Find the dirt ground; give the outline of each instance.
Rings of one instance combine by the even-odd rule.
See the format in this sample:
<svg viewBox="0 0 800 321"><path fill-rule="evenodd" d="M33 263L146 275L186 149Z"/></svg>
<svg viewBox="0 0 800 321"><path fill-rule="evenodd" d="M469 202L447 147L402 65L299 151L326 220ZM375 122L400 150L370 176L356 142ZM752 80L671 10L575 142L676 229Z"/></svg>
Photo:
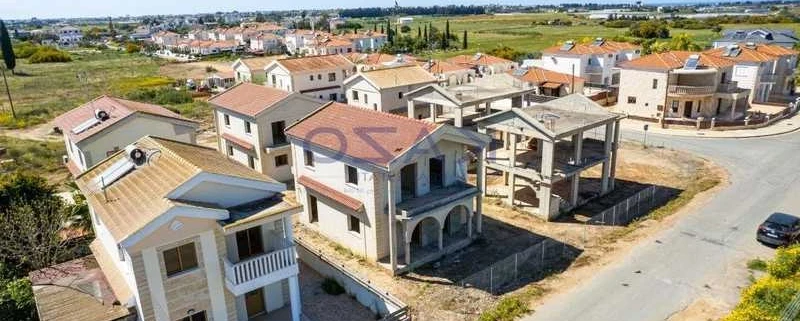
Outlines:
<svg viewBox="0 0 800 321"><path fill-rule="evenodd" d="M323 276L301 262L300 267L300 283L302 308L303 314L311 320L318 321L364 320L369 320L374 319L375 315L368 309L359 303L358 301L346 294L332 295L325 293L322 289Z"/></svg>
<svg viewBox="0 0 800 321"><path fill-rule="evenodd" d="M228 72L232 71L232 65L234 61L197 61L199 62L179 63L172 63L161 66L159 70L159 74L168 77L176 79L201 79L206 77L213 73L207 72L206 68L210 66L219 72ZM283 56L269 56L265 57L244 58L245 61L257 68L262 68L271 61L277 59L285 57Z"/></svg>
<svg viewBox="0 0 800 321"><path fill-rule="evenodd" d="M612 263L636 244L638 240L674 222L676 214L661 220L648 219L638 223L632 232L612 237L629 227L589 225L573 220L547 222L511 208L498 199L486 198L484 204L484 232L482 237L462 251L451 254L439 261L399 277L393 277L383 268L353 254L347 250L296 224L295 229L297 237L305 239L352 270L365 276L380 288L396 296L410 306L414 320L476 320L485 309L492 307L503 297L529 291L533 288L546 294L571 288L598 268ZM724 184L726 173L712 163L685 153L664 149L643 149L640 144L626 143L621 146L617 172L618 194L608 194L613 199L622 198L639 190L634 187L652 184L682 190L690 188L697 175L717 176ZM579 255L562 270L516 285L504 293L493 294L474 288L464 288L459 285L462 278L545 239L562 243L567 247L578 250ZM697 315L711 311L702 302L686 310ZM713 189L701 194L685 207L691 208L718 190ZM533 307L541 301L542 296L537 296L529 303ZM587 176L598 175L600 169L588 171ZM610 202L601 198L594 202ZM495 184L503 181L494 179Z"/></svg>

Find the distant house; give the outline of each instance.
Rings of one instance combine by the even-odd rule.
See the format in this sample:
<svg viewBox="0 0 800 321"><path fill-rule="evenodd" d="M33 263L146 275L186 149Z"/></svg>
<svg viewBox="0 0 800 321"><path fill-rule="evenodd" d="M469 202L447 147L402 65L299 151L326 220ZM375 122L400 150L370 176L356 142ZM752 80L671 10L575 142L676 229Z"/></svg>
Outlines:
<svg viewBox="0 0 800 321"><path fill-rule="evenodd" d="M722 31L722 37L713 42L714 48L719 48L726 47L740 43L770 44L792 49L800 40L795 34L794 30L784 29L777 30L762 28L756 29L727 29Z"/></svg>
<svg viewBox="0 0 800 321"><path fill-rule="evenodd" d="M83 38L81 30L75 27L69 26L66 26L56 29L56 34L58 38L58 46L69 47L76 46Z"/></svg>
<svg viewBox="0 0 800 321"><path fill-rule="evenodd" d="M292 157L284 129L319 108L324 102L295 92L289 92L269 87L247 83L241 83L211 98L208 102L214 107L214 119L220 152L239 163L283 182L292 181L291 167Z"/></svg>
<svg viewBox="0 0 800 321"><path fill-rule="evenodd" d="M267 64L268 64L272 61L267 58L253 58L245 59L239 58L232 64L232 68L235 74L235 82L253 82L253 76L257 74L261 74Z"/></svg>
<svg viewBox="0 0 800 321"><path fill-rule="evenodd" d="M279 54L283 52L281 37L271 33L260 33L249 38L250 44L249 48L251 52L255 52L267 54Z"/></svg>
<svg viewBox="0 0 800 321"><path fill-rule="evenodd" d="M481 53L477 53L473 55L461 55L450 58L446 60L447 62L458 65L474 69L478 75L489 75L506 72L506 71L514 69L518 67L518 63L513 61L498 57Z"/></svg>
<svg viewBox="0 0 800 321"><path fill-rule="evenodd" d="M360 71L371 70L382 68L402 66L416 64L417 62L415 57L408 55L400 54L392 55L394 54L376 53L365 53L355 52L344 55L346 58L355 64Z"/></svg>
<svg viewBox="0 0 800 321"><path fill-rule="evenodd" d="M344 79L356 72L356 66L343 56L338 55L310 56L306 57L278 59L267 65L264 69L266 74L268 86L283 90L296 92L323 100L341 101L345 98L342 86Z"/></svg>
<svg viewBox="0 0 800 321"><path fill-rule="evenodd" d="M101 96L89 102L58 116L54 121L55 127L63 133L64 140L66 147L65 164L72 174L76 176L128 145L146 135L152 135L189 143L196 143L196 131L199 126L198 122L181 116L161 106L127 100L109 96Z"/></svg>
<svg viewBox="0 0 800 321"><path fill-rule="evenodd" d="M236 75L235 71L219 71L221 72L216 72L206 77L205 82L209 89L213 91L219 92L224 90L230 88L236 84Z"/></svg>
<svg viewBox="0 0 800 321"><path fill-rule="evenodd" d="M387 41L387 35L379 32L376 32L369 30L365 31L359 31L355 33L349 33L342 36L346 38L353 42L354 46L354 50L357 52L376 52L380 50Z"/></svg>
<svg viewBox="0 0 800 321"><path fill-rule="evenodd" d="M733 61L735 63L732 74L732 81L736 82L739 88L751 89L752 94L749 100L757 102L766 102L770 100L772 95L791 95L794 91L795 85L794 74L798 64L798 52L778 45L770 44L740 43L706 51L705 54Z"/></svg>
<svg viewBox="0 0 800 321"><path fill-rule="evenodd" d="M468 66L457 64L444 60L429 60L431 61L417 62L421 67L436 77L440 85L448 86L465 84L473 81L477 74L476 70Z"/></svg>
<svg viewBox="0 0 800 321"><path fill-rule="evenodd" d="M592 43L584 44L568 41L562 45L544 49L542 53L542 63L541 68L565 74L573 74L586 80L587 84L600 87L617 86L619 82L619 71L615 68L618 64L638 58L641 53L641 46L628 43L611 41L601 38L597 38Z"/></svg>
<svg viewBox="0 0 800 321"><path fill-rule="evenodd" d="M583 93L583 85L585 81L583 78L566 74L556 72L536 67L515 70L508 73L519 79L526 82L537 89L534 94L555 97L561 97L573 93Z"/></svg>
<svg viewBox="0 0 800 321"><path fill-rule="evenodd" d="M406 114L407 98L403 95L427 85L438 83L436 78L420 66L414 65L365 71L361 71L345 80L343 84L348 104L378 111Z"/></svg>
<svg viewBox="0 0 800 321"><path fill-rule="evenodd" d="M414 19L413 17L399 17L401 18L397 18L397 24L400 25L407 25L413 23Z"/></svg>
<svg viewBox="0 0 800 321"><path fill-rule="evenodd" d="M354 43L347 38L335 36L322 36L317 38L309 44L307 46L307 54L314 55L319 55L342 54L351 53L355 51Z"/></svg>

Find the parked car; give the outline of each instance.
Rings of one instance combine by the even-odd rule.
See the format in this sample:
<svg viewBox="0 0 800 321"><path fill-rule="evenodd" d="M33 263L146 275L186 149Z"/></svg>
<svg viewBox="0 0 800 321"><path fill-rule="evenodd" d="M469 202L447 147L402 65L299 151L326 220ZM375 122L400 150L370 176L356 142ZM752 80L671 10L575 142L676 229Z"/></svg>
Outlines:
<svg viewBox="0 0 800 321"><path fill-rule="evenodd" d="M757 233L757 240L760 242L772 245L780 246L789 244L795 242L800 241L800 218L790 215L782 213L773 213L758 228Z"/></svg>

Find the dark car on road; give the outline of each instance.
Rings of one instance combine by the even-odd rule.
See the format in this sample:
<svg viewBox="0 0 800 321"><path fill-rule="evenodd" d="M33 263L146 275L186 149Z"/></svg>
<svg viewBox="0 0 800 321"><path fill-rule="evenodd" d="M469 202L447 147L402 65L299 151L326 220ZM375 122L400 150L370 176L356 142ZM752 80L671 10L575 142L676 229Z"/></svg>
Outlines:
<svg viewBox="0 0 800 321"><path fill-rule="evenodd" d="M757 240L763 243L778 246L786 245L795 242L800 241L800 218L790 215L782 213L773 213L758 228L757 235Z"/></svg>

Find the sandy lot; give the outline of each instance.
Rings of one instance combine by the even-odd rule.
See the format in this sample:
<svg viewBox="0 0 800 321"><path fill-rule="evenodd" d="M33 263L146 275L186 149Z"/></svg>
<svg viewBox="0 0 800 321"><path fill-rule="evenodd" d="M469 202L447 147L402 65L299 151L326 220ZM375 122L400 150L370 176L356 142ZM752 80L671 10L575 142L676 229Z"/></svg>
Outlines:
<svg viewBox="0 0 800 321"><path fill-rule="evenodd" d="M232 65L234 61L198 61L200 62L178 63L172 63L161 66L159 70L159 73L164 76L176 79L201 79L206 77L213 73L206 72L207 67L211 67L219 72L228 72L232 71ZM245 58L244 60L255 67L260 69L273 60L285 57L283 56L269 56L265 57Z"/></svg>

